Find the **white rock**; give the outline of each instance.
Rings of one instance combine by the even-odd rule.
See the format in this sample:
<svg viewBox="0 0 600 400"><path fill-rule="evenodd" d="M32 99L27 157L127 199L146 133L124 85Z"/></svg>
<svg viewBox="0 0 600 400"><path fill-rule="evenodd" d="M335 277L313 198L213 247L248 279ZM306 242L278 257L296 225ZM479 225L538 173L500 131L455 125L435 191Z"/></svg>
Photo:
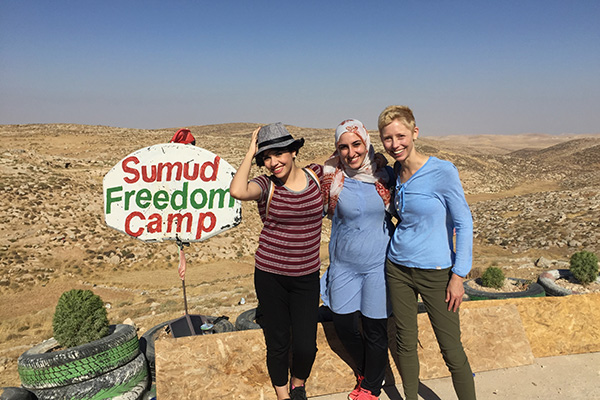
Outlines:
<svg viewBox="0 0 600 400"><path fill-rule="evenodd" d="M114 265L118 265L121 261L121 259L118 255L114 254L116 255L112 255L108 260L109 263Z"/></svg>
<svg viewBox="0 0 600 400"><path fill-rule="evenodd" d="M130 318L126 318L123 322L123 324L130 325L136 327L137 327L133 320Z"/></svg>

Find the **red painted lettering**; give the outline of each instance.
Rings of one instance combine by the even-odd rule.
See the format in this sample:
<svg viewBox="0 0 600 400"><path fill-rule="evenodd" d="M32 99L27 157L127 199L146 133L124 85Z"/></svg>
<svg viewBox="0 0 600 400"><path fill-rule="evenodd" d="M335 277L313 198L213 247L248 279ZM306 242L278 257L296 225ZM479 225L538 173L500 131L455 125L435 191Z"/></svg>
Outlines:
<svg viewBox="0 0 600 400"><path fill-rule="evenodd" d="M201 180L206 182L211 181L215 181L217 177L218 169L220 161L220 157L216 156L213 162L208 161L203 164L201 168L200 175ZM213 168L212 169L212 175L208 176L206 171L207 167Z"/></svg>
<svg viewBox="0 0 600 400"><path fill-rule="evenodd" d="M160 214L155 213L151 215L150 214L149 221L147 227L148 232L151 233L158 233L162 232L162 218Z"/></svg>
<svg viewBox="0 0 600 400"><path fill-rule="evenodd" d="M131 229L131 222L134 217L140 218L141 220L145 220L144 215L140 212L132 212L126 217L125 222L125 232L130 235L134 237L138 237L139 236L143 233L144 229L145 228L141 227L136 231L134 233Z"/></svg>
<svg viewBox="0 0 600 400"><path fill-rule="evenodd" d="M166 171L165 181L172 181L173 169L176 168L175 181L181 181L182 171L183 167L181 162L170 163L172 162L162 163L162 162L158 164L156 180L158 181L162 181L163 175L163 171Z"/></svg>
<svg viewBox="0 0 600 400"><path fill-rule="evenodd" d="M206 213L200 213L198 223L196 235L197 240L201 239L202 233L205 232L209 232L213 230L216 224L216 217L211 211ZM208 226L205 226L205 222L204 222L207 217L209 219Z"/></svg>
<svg viewBox="0 0 600 400"><path fill-rule="evenodd" d="M130 157L125 158L122 163L122 168L124 173L128 173L133 175L133 177L132 178L126 177L124 179L125 182L131 184L137 182L139 179L139 174L138 170L134 168L131 168L127 165L130 163L138 164L139 163L139 159L138 158L134 156L130 156Z"/></svg>
<svg viewBox="0 0 600 400"><path fill-rule="evenodd" d="M193 173L194 174L190 175L189 172L190 164L192 163L187 162L184 166L183 175L185 179L190 180L194 180L198 177L199 173L199 164L195 163L193 165Z"/></svg>
<svg viewBox="0 0 600 400"><path fill-rule="evenodd" d="M148 176L148 166L143 165L145 166L142 166L142 178L144 182L153 182L156 180L157 170L156 166L152 165L150 166L151 174L152 175Z"/></svg>
<svg viewBox="0 0 600 400"><path fill-rule="evenodd" d="M173 223L175 220L176 228L176 232L181 234L183 223L184 217L187 222L185 232L190 234L192 231L192 226L193 218L192 214L188 212L184 214L176 213L178 214L169 214L168 217L167 232L172 233Z"/></svg>

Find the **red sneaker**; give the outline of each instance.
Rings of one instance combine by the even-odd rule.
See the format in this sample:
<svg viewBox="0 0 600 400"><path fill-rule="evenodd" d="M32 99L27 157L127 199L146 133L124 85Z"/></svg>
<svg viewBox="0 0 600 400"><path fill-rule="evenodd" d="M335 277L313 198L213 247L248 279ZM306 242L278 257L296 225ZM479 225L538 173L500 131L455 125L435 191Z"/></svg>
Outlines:
<svg viewBox="0 0 600 400"><path fill-rule="evenodd" d="M356 400L358 396L361 389L361 384L364 379L364 376L360 375L357 375L357 383L355 387L352 392L348 395L348 399L351 400Z"/></svg>
<svg viewBox="0 0 600 400"><path fill-rule="evenodd" d="M372 395L370 391L366 389L362 388L361 388L356 399L357 400L379 400L379 397Z"/></svg>

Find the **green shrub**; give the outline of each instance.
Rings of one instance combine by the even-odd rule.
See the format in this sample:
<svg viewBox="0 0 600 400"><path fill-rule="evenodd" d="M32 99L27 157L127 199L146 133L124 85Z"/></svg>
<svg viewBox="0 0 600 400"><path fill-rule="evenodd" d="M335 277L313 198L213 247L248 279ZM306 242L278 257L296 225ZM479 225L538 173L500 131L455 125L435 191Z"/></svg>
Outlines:
<svg viewBox="0 0 600 400"><path fill-rule="evenodd" d="M90 290L73 289L65 292L59 298L53 318L53 331L54 337L62 347L72 347L87 343L101 338L107 335L109 331L109 324L105 307L103 302L100 297L96 295Z"/></svg>
<svg viewBox="0 0 600 400"><path fill-rule="evenodd" d="M504 274L500 268L491 266L486 269L481 278L482 284L483 286L493 288L499 289L503 287L504 282L505 278Z"/></svg>
<svg viewBox="0 0 600 400"><path fill-rule="evenodd" d="M594 253L587 251L582 251L573 254L570 259L570 269L574 277L581 283L585 285L595 281L598 276L598 257Z"/></svg>

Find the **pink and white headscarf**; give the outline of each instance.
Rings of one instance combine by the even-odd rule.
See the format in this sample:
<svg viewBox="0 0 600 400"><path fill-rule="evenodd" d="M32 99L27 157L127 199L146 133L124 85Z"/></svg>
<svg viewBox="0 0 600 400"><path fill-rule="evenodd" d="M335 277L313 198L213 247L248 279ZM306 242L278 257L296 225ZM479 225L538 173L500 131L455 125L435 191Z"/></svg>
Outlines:
<svg viewBox="0 0 600 400"><path fill-rule="evenodd" d="M335 142L336 150L324 164L324 173L321 186L324 203L324 210L328 217L332 218L341 192L344 184L344 178L346 177L368 183L374 183L378 193L382 198L387 211L391 209L391 197L389 189L387 189L388 183L390 178L384 168L378 169L375 160L375 151L371 144L369 135L362 122L355 119L348 119L339 124L335 133ZM358 169L354 169L349 166L343 157L340 157L337 147L340 137L347 132L357 134L367 149L367 154L361 165Z"/></svg>

